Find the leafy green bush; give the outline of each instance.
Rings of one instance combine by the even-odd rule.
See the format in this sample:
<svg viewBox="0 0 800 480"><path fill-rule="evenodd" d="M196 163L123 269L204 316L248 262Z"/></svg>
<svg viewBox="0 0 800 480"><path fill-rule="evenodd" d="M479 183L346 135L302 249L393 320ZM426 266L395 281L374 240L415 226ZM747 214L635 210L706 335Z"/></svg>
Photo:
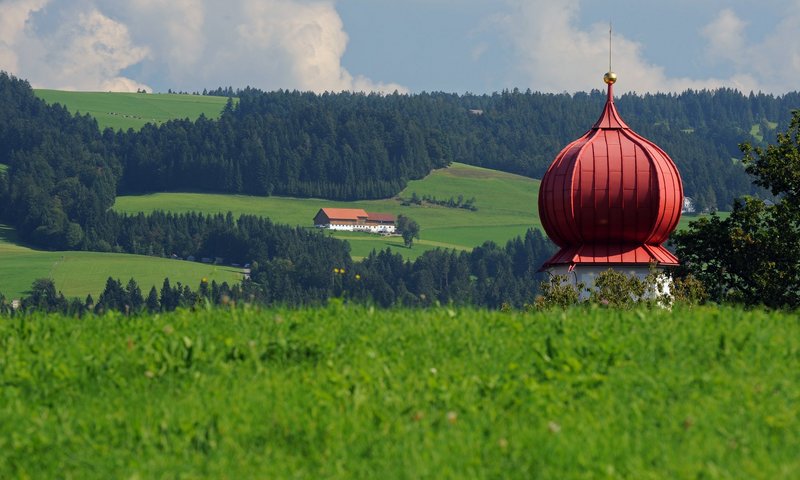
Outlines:
<svg viewBox="0 0 800 480"><path fill-rule="evenodd" d="M540 284L541 295L537 296L532 307L538 309L546 309L555 307L564 308L578 304L581 300L581 293L587 288L581 281L576 284L570 282L567 275L551 275L548 280Z"/></svg>
<svg viewBox="0 0 800 480"><path fill-rule="evenodd" d="M677 277L673 279L673 286L672 290L675 301L680 303L692 305L705 303L709 296L703 283L692 275L690 274L684 277Z"/></svg>
<svg viewBox="0 0 800 480"><path fill-rule="evenodd" d="M702 283L691 277L672 279L668 274L658 270L653 267L645 278L641 279L635 276L609 268L597 276L592 285L588 287L583 282L572 283L566 275L554 275L540 285L541 294L528 309L545 309L555 307L565 308L583 303L621 309L630 309L638 306L647 307L668 307L677 302L685 304L701 304L708 298Z"/></svg>

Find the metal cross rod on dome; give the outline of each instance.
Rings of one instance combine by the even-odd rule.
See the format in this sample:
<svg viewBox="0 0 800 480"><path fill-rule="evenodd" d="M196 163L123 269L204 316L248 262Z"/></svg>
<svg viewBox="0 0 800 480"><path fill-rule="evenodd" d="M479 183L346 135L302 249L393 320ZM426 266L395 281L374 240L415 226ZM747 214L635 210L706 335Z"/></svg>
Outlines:
<svg viewBox="0 0 800 480"><path fill-rule="evenodd" d="M609 67L608 71L611 72L612 70L612 24L613 23L609 22Z"/></svg>
<svg viewBox="0 0 800 480"><path fill-rule="evenodd" d="M611 95L611 85L616 82L617 78L616 74L612 70L612 25L609 21L609 68L607 73L603 77L604 82L609 85L609 95Z"/></svg>

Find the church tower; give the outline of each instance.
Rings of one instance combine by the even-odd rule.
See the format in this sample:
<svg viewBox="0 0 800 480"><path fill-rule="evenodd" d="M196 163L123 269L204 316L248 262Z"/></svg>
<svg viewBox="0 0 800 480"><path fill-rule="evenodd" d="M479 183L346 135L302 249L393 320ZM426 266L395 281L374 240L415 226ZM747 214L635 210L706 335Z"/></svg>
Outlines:
<svg viewBox="0 0 800 480"><path fill-rule="evenodd" d="M569 274L570 279L591 286L597 274L610 268L642 278L647 275L651 264L661 267L678 265L678 259L662 245L676 227L680 218L683 199L682 183L678 170L668 154L652 142L637 134L623 121L614 104L613 88L617 75L610 71L603 76L607 87L607 99L600 117L587 133L566 146L556 157L542 179L538 201L539 214L546 233L561 249L541 267L559 275Z"/></svg>

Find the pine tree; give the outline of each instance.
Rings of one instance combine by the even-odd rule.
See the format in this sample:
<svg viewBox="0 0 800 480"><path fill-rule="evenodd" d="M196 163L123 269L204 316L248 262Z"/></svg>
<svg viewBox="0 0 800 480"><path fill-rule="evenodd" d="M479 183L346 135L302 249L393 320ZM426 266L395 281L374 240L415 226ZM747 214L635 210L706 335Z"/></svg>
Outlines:
<svg viewBox="0 0 800 480"><path fill-rule="evenodd" d="M127 300L128 300L131 312L138 312L142 307L144 303L144 300L142 296L141 290L138 285L132 277L128 283L126 287Z"/></svg>
<svg viewBox="0 0 800 480"><path fill-rule="evenodd" d="M157 291L155 286L152 286L150 291L146 300L146 307L148 312L152 313L156 312L160 309L160 305Z"/></svg>
<svg viewBox="0 0 800 480"><path fill-rule="evenodd" d="M161 311L170 311L174 310L177 306L177 299L175 294L171 286L168 278L165 278L161 288L160 297L160 307Z"/></svg>

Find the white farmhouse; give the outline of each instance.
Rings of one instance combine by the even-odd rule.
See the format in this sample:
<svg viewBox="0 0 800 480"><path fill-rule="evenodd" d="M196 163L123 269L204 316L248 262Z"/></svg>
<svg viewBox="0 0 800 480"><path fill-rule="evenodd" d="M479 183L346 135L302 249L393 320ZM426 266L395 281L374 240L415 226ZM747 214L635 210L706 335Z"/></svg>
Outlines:
<svg viewBox="0 0 800 480"><path fill-rule="evenodd" d="M314 223L316 227L334 230L353 231L361 231L371 233L395 233L396 229L396 219L394 215L382 213L367 212L362 209L332 208L323 208L318 211L314 218Z"/></svg>

